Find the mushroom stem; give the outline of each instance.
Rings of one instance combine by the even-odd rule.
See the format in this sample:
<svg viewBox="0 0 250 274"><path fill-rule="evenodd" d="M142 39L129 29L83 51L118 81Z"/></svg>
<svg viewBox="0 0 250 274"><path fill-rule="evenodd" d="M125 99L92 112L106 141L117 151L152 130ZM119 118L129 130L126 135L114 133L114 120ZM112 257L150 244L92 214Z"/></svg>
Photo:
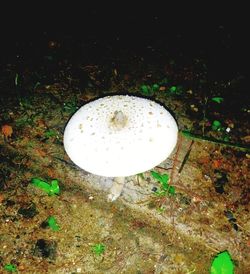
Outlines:
<svg viewBox="0 0 250 274"><path fill-rule="evenodd" d="M125 182L125 177L115 177L113 181L113 183L112 187L111 187L109 192L110 192L108 196L108 201L111 202L112 202L117 199L120 195L123 189Z"/></svg>

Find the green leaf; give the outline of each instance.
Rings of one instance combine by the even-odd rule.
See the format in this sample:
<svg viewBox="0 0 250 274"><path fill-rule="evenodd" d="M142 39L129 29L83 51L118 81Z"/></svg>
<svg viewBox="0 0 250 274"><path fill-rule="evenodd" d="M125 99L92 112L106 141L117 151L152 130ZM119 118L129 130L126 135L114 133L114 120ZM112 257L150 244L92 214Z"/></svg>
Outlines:
<svg viewBox="0 0 250 274"><path fill-rule="evenodd" d="M222 126L220 121L216 120L214 120L212 124L212 129L216 131L217 130L218 132L221 128L221 126Z"/></svg>
<svg viewBox="0 0 250 274"><path fill-rule="evenodd" d="M55 179L51 181L51 184L50 195L57 194L59 194L60 190L59 186L58 181L59 180Z"/></svg>
<svg viewBox="0 0 250 274"><path fill-rule="evenodd" d="M165 210L166 212L166 208L163 206L159 207L161 208L157 208L157 210L160 214L164 212Z"/></svg>
<svg viewBox="0 0 250 274"><path fill-rule="evenodd" d="M151 87L148 85L142 85L140 89L141 89L142 94L146 95L150 95L152 92Z"/></svg>
<svg viewBox="0 0 250 274"><path fill-rule="evenodd" d="M5 270L10 272L14 272L18 270L17 269L15 265L11 264L6 264L4 267Z"/></svg>
<svg viewBox="0 0 250 274"><path fill-rule="evenodd" d="M163 174L162 173L160 182L164 190L167 190L169 186L168 182L169 178L169 175L167 174Z"/></svg>
<svg viewBox="0 0 250 274"><path fill-rule="evenodd" d="M172 94L180 95L183 91L183 87L179 85L177 86L172 86L169 88L169 92Z"/></svg>
<svg viewBox="0 0 250 274"><path fill-rule="evenodd" d="M154 92L159 90L160 86L157 84L153 84L152 87L152 89Z"/></svg>
<svg viewBox="0 0 250 274"><path fill-rule="evenodd" d="M100 243L98 244L94 244L96 245L92 246L92 250L95 254L99 256L99 255L103 254L106 248L104 244Z"/></svg>
<svg viewBox="0 0 250 274"><path fill-rule="evenodd" d="M211 265L210 274L234 274L234 264L228 251L226 250L222 252L217 254L213 260Z"/></svg>
<svg viewBox="0 0 250 274"><path fill-rule="evenodd" d="M173 87L170 87L169 91L172 93L175 93L177 91L177 87L175 86L171 86Z"/></svg>
<svg viewBox="0 0 250 274"><path fill-rule="evenodd" d="M59 224L58 226L56 219L54 218L56 217L50 216L47 221L50 228L54 231L58 231L60 228Z"/></svg>
<svg viewBox="0 0 250 274"><path fill-rule="evenodd" d="M154 178L164 185L168 182L169 178L169 175L167 174L162 174L162 175L154 171L151 171L151 174L153 178Z"/></svg>
<svg viewBox="0 0 250 274"><path fill-rule="evenodd" d="M31 183L35 186L41 189L47 193L47 194L51 196L55 194L59 194L60 189L59 188L58 180L55 179L51 181L51 185L44 181L40 179L36 178L32 178Z"/></svg>
<svg viewBox="0 0 250 274"><path fill-rule="evenodd" d="M217 103L221 103L224 99L221 97L213 97L211 100Z"/></svg>
<svg viewBox="0 0 250 274"><path fill-rule="evenodd" d="M31 183L38 188L42 189L44 191L49 194L50 192L51 186L46 182L40 179L36 178L32 178Z"/></svg>
<svg viewBox="0 0 250 274"><path fill-rule="evenodd" d="M161 180L161 175L158 173L154 171L151 171L151 176L157 180L161 181L159 180Z"/></svg>
<svg viewBox="0 0 250 274"><path fill-rule="evenodd" d="M169 186L169 187L168 191L170 195L175 195L175 187L173 186Z"/></svg>
<svg viewBox="0 0 250 274"><path fill-rule="evenodd" d="M169 179L169 175L167 174L160 174L154 171L151 171L151 173L152 177L159 181L159 182L161 186L160 190L156 191L155 194L156 196L160 196L161 197L166 195L167 194L171 195L175 195L175 190L174 186L170 186L168 183Z"/></svg>
<svg viewBox="0 0 250 274"><path fill-rule="evenodd" d="M58 134L57 133L55 130L51 129L46 131L45 130L44 137L48 138L53 137L54 137Z"/></svg>

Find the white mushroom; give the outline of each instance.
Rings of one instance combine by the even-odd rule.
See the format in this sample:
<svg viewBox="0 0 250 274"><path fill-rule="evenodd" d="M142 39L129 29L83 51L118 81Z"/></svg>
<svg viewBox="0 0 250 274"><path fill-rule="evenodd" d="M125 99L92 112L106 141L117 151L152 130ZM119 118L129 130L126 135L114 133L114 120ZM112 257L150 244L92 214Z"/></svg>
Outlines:
<svg viewBox="0 0 250 274"><path fill-rule="evenodd" d="M64 133L64 146L67 153L71 160L81 168L93 174L109 177L116 177L108 198L112 201L119 197L123 187L125 176L130 176L150 170L165 160L172 152L177 142L178 128L174 119L168 111L161 105L151 100L134 96L122 95L113 95L98 99L88 103L80 108L71 118L66 126Z"/></svg>

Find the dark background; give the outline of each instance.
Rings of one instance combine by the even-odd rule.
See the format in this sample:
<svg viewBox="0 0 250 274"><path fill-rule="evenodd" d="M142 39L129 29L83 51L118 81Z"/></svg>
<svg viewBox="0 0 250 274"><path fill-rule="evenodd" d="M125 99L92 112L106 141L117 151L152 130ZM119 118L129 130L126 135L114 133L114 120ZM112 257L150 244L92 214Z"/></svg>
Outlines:
<svg viewBox="0 0 250 274"><path fill-rule="evenodd" d="M218 4L195 2L188 2L150 1L149 3L142 1L131 2L127 1L72 1L47 3L42 1L20 2L8 2L8 6L1 8L1 54L5 59L14 54L39 54L39 51L45 51L49 40L58 40L70 48L75 56L81 57L81 51L78 43L93 43L93 50L97 54L105 54L104 48L108 46L116 52L122 49L128 49L137 53L143 53L146 47L152 46L162 51L166 51L170 54L186 56L190 58L202 57L206 59L213 70L220 72L227 71L229 78L234 71L241 73L248 73L249 31L249 24L248 7L241 4L231 3Z"/></svg>

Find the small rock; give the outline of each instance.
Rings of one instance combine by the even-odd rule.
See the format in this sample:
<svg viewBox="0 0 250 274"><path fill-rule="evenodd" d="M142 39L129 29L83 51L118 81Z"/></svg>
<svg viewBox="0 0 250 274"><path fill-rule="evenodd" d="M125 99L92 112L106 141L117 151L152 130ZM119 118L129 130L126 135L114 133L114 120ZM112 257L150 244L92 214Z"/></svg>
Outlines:
<svg viewBox="0 0 250 274"><path fill-rule="evenodd" d="M36 209L36 206L33 202L32 204L25 207L21 207L18 211L19 215L20 214L25 218L32 218L39 213L38 212Z"/></svg>
<svg viewBox="0 0 250 274"><path fill-rule="evenodd" d="M56 256L57 243L54 241L47 241L43 239L38 239L36 243L34 248L33 253L35 256L47 258L52 259L54 260Z"/></svg>

